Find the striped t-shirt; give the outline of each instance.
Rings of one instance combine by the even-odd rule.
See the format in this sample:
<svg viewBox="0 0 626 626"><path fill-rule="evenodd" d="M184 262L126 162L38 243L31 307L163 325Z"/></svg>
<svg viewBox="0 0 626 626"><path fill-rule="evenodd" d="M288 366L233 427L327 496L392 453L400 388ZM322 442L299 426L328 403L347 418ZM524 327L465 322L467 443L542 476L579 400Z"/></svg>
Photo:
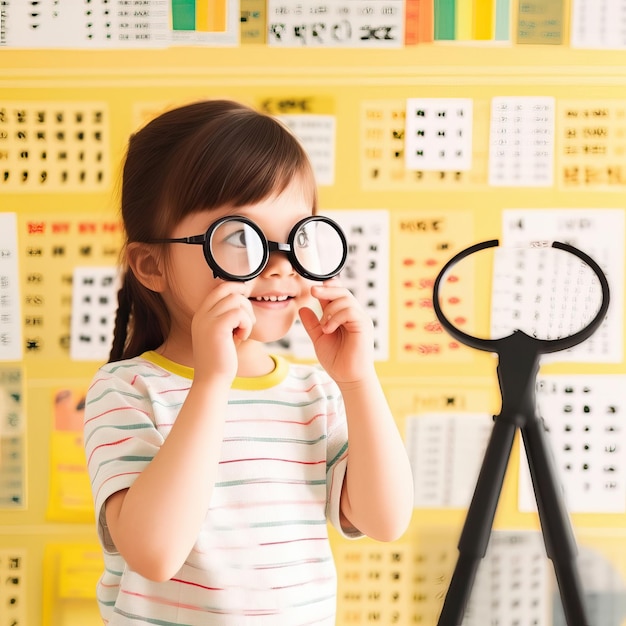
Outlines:
<svg viewBox="0 0 626 626"><path fill-rule="evenodd" d="M276 369L264 377L234 379L228 403L218 476L203 527L187 560L171 580L157 584L130 570L113 544L106 525L103 505L110 495L129 486L153 458L169 432L188 393L194 372L151 351L140 357L104 365L96 375L87 395L84 435L87 458L106 568L96 590L103 621L109 625L274 626L334 625L336 608L336 573L327 533L328 519L340 532L339 501L347 460L347 428L342 400L337 386L320 367L292 364L275 356Z"/></svg>

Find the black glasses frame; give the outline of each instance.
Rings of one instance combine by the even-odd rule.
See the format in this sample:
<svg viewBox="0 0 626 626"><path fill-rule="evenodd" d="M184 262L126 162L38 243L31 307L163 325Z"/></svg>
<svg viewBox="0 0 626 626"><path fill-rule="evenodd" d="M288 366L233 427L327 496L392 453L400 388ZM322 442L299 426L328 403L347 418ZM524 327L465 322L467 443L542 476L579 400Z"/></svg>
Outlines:
<svg viewBox="0 0 626 626"><path fill-rule="evenodd" d="M298 221L291 230L286 243L282 243L268 240L259 226L252 220L244 216L230 215L221 218L212 223L204 234L179 238L152 239L146 243L179 243L197 245L202 245L205 260L213 272L214 277L229 281L244 282L252 279L260 275L267 265L271 252L278 251L286 254L292 266L300 275L309 280L322 281L327 280L338 275L343 268L347 259L348 248L346 236L337 222L325 216L309 216ZM246 275L235 275L223 269L215 260L211 252L211 242L213 234L217 228L224 224L233 221L242 222L254 230L258 235L263 247L263 257L257 269ZM298 260L294 251L294 241L297 233L302 226L312 222L322 222L331 226L339 236L343 247L342 257L336 269L326 274L316 274L307 270Z"/></svg>

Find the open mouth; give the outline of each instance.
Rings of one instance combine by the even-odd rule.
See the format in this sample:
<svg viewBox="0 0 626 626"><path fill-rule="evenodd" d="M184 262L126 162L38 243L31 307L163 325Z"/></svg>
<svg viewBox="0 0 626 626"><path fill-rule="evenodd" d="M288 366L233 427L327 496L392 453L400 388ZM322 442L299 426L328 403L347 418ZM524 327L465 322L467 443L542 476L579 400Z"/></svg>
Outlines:
<svg viewBox="0 0 626 626"><path fill-rule="evenodd" d="M293 299L293 296L282 295L280 296L272 295L270 296L259 296L250 298L251 300L259 302L283 302L289 299Z"/></svg>

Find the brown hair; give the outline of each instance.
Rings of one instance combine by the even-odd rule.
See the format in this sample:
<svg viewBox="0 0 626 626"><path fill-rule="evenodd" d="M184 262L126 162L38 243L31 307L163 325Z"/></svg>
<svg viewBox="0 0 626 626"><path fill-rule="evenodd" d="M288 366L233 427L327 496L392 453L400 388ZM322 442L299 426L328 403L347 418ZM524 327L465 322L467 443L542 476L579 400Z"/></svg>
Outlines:
<svg viewBox="0 0 626 626"><path fill-rule="evenodd" d="M286 127L274 118L239 103L226 100L210 100L190 104L165 112L130 137L122 173L121 198L121 213L126 235L126 242L144 242L167 237L174 226L187 215L201 210L226 207L234 208L256 203L283 191L295 177L301 177L311 191L311 212L317 210L317 194L312 167L300 143ZM125 263L122 286L118 294L118 303L113 342L109 361L131 358L160 345L169 333L170 317L161 295L145 288Z"/></svg>

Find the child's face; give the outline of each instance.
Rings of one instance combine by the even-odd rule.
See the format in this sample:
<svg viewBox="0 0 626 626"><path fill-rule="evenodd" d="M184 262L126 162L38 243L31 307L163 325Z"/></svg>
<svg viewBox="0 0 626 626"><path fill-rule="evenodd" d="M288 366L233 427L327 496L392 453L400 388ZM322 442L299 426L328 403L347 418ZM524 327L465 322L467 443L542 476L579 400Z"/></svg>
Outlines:
<svg viewBox="0 0 626 626"><path fill-rule="evenodd" d="M297 317L298 310L303 306L311 306L310 282L297 273L284 253L272 252L267 265L258 276L246 282L251 289L250 298L257 321L250 338L262 342L274 341L283 337L288 331ZM300 181L296 179L279 195L256 204L243 207L207 210L189 215L180 222L171 234L173 238L197 235L205 232L214 221L224 216L234 214L248 217L258 225L269 241L286 242L292 227L301 219L311 215L310 196L303 187ZM221 283L223 279L215 278L205 259L201 245L170 245L168 252L168 281L170 288L166 299L173 321L176 325L185 327L191 323L191 319L211 290Z"/></svg>

